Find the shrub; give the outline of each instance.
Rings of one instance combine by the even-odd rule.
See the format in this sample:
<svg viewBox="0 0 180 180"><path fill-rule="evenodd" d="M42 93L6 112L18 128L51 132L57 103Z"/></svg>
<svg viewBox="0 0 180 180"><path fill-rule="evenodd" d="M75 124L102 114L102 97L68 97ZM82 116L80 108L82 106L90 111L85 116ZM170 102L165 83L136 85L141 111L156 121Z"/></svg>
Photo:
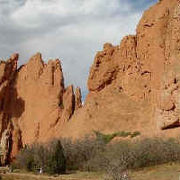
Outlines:
<svg viewBox="0 0 180 180"><path fill-rule="evenodd" d="M131 132L130 132L120 131L122 132L118 132L117 135L119 137L127 137L131 135Z"/></svg>
<svg viewBox="0 0 180 180"><path fill-rule="evenodd" d="M172 162L176 162L180 161L180 144L177 140L173 139L168 139L164 140L159 138L155 138L151 139L146 139L133 141L122 140L119 142L115 144L110 144L106 146L105 150L100 152L100 153L95 156L92 164L94 165L96 170L105 171L109 179L116 180L121 179L123 176L124 178L123 173L130 169L135 169L166 163Z"/></svg>
<svg viewBox="0 0 180 180"><path fill-rule="evenodd" d="M60 141L59 140L54 142L51 142L51 144L48 149L47 160L47 162L45 164L45 172L49 173L50 174L60 174L65 173L66 169L66 160L64 154L63 148Z"/></svg>
<svg viewBox="0 0 180 180"><path fill-rule="evenodd" d="M22 169L24 169L28 171L36 171L42 168L44 172L51 174L58 174L65 173L66 167L66 162L64 154L63 148L60 141L58 140L53 140L53 141L49 143L44 145L40 144L34 144L30 146L27 146L23 149L21 151L17 156L16 161L16 166L17 166Z"/></svg>
<svg viewBox="0 0 180 180"><path fill-rule="evenodd" d="M134 131L136 132L131 133L130 137L133 138L139 136L141 133L138 131Z"/></svg>
<svg viewBox="0 0 180 180"><path fill-rule="evenodd" d="M148 138L144 139L128 140L122 140L118 142L114 143L107 143L115 136L121 136L125 137L129 136L133 138L141 134L138 132L122 132L116 133L109 135L105 135L96 131L96 138L88 136L82 139L72 141L71 139L62 139L59 141L53 141L45 145L35 144L24 148L17 157L17 161L20 167L27 170L33 171L41 167L45 170L44 171L50 174L58 173L64 173L66 169L71 170L101 171L105 171L107 175L105 179L114 180L118 180L124 178L128 179L128 176L123 175L130 169L136 169L145 167L155 165L172 162L180 162L180 141L173 139Z"/></svg>
<svg viewBox="0 0 180 180"><path fill-rule="evenodd" d="M67 169L70 170L88 170L86 171L92 170L91 160L94 159L95 156L105 149L105 145L104 142L101 141L89 136L87 136L82 139L72 141L71 139L61 139L62 144L65 152L66 161Z"/></svg>
<svg viewBox="0 0 180 180"><path fill-rule="evenodd" d="M114 165L109 166L109 170L108 168L105 176L104 179L105 180L129 180L129 178L128 171L123 169L122 167L116 164L113 166Z"/></svg>
<svg viewBox="0 0 180 180"><path fill-rule="evenodd" d="M171 162L175 162L180 160L180 144L177 140L173 139L169 139L165 140L159 138L156 138L152 139L146 139L139 141L138 141L133 145L132 154L133 158L135 159L133 164L131 168L138 168L155 165L165 163Z"/></svg>
<svg viewBox="0 0 180 180"><path fill-rule="evenodd" d="M21 150L21 151L18 155L16 160L17 164L18 167L24 169L28 171L33 171L35 167L35 162L33 154L34 154L33 151L33 149L27 146L25 146L25 148Z"/></svg>
<svg viewBox="0 0 180 180"><path fill-rule="evenodd" d="M106 144L108 144L113 138L117 136L117 133L109 134L104 134L98 131L94 131L94 132L96 136L97 141L102 142Z"/></svg>
<svg viewBox="0 0 180 180"><path fill-rule="evenodd" d="M102 169L106 169L106 167L111 166L112 163L117 162L114 164L117 164L125 169L133 169L145 167L155 165L171 162L175 162L180 161L180 144L178 141L171 139L165 140L157 138L153 138L155 139L148 139L138 140L134 142L128 141L122 141L116 144L113 144L106 147L106 149L101 155L100 162L99 160L100 166L98 166Z"/></svg>
<svg viewBox="0 0 180 180"><path fill-rule="evenodd" d="M112 139L116 137L120 137L124 138L128 137L128 136L132 138L136 137L140 135L140 132L138 131L132 132L134 133L123 131L117 132L110 134L104 134L98 131L94 131L95 135L96 135L96 139L105 143L106 144L108 144Z"/></svg>

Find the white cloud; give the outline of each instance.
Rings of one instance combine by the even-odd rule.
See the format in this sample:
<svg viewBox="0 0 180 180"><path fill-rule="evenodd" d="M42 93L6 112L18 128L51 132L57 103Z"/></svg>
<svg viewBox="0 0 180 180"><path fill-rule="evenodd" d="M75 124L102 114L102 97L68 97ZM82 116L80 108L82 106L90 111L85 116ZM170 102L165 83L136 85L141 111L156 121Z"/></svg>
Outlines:
<svg viewBox="0 0 180 180"><path fill-rule="evenodd" d="M82 87L85 92L86 89L86 82L90 65L92 64L96 51L100 50L105 42L111 42L115 44L119 44L121 39L124 35L135 33L135 28L140 18L142 12L138 9L133 9L134 5L130 0L75 0L77 1L71 0L0 0L0 37L1 41L0 48L0 57L6 57L15 51L20 52L20 63L24 63L32 55L37 52L41 52L46 60L50 58L58 58L62 59L64 73L67 84L73 83ZM143 1L138 0L138 4Z"/></svg>
<svg viewBox="0 0 180 180"><path fill-rule="evenodd" d="M72 23L72 21L66 21L70 19L68 18L76 19L80 19L83 17L87 17L91 18L96 17L96 18L101 17L103 16L104 18L112 15L119 9L119 4L118 0L110 0L112 1L106 0L75 0L77 1L69 0L49 0L51 1L43 0L27 0L24 6L15 10L11 15L11 19L19 25L28 28L36 28L45 24L51 23L55 23L59 22L64 21ZM122 10L129 10L129 8L128 4L122 3ZM52 21L47 21L48 19Z"/></svg>

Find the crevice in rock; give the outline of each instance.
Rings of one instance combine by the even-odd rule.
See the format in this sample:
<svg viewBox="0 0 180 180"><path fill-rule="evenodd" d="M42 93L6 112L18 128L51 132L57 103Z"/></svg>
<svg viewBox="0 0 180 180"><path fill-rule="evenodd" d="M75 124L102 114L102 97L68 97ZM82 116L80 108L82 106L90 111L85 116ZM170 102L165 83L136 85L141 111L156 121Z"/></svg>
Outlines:
<svg viewBox="0 0 180 180"><path fill-rule="evenodd" d="M153 23L148 23L144 24L144 27L151 27L155 24Z"/></svg>
<svg viewBox="0 0 180 180"><path fill-rule="evenodd" d="M148 71L143 71L141 74L141 75L150 74L152 73Z"/></svg>
<svg viewBox="0 0 180 180"><path fill-rule="evenodd" d="M179 128L180 127L180 123L179 118L177 121L170 125L162 128L162 130L166 130L170 129Z"/></svg>
<svg viewBox="0 0 180 180"><path fill-rule="evenodd" d="M90 90L93 91L100 91L106 87L107 86L111 84L113 84L111 83L115 80L118 73L118 70L117 69L112 72L110 73L112 74L110 78L102 84L95 90Z"/></svg>

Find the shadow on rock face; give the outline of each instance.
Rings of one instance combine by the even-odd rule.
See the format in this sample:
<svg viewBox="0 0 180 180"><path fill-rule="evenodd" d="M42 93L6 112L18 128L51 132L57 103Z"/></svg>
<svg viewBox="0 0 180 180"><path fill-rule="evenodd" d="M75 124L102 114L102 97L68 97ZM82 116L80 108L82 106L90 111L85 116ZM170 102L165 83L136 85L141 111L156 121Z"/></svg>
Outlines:
<svg viewBox="0 0 180 180"><path fill-rule="evenodd" d="M13 89L10 89L10 93L9 102L11 104L11 108L10 106L11 111L12 115L11 113L12 119L13 117L15 118L19 118L21 116L25 109L25 101L20 97L18 97L17 90L15 88L11 88Z"/></svg>
<svg viewBox="0 0 180 180"><path fill-rule="evenodd" d="M4 160L0 162L3 164L5 164L4 165L9 163L12 156L16 155L16 154L22 146L21 133L18 123L18 118L21 116L25 109L25 104L24 100L20 97L18 97L18 94L16 88L12 85L14 84L9 84L9 86L3 88L0 94L1 99L0 100L0 110L1 118L0 116L1 125L0 129L1 135L1 140L0 142L7 145L4 149L5 149ZM5 131L8 131L10 135L5 138L3 138L3 135ZM1 95L2 93L4 95L2 96ZM3 142L6 141L8 142ZM7 150L6 148L7 146Z"/></svg>
<svg viewBox="0 0 180 180"><path fill-rule="evenodd" d="M13 61L9 61L4 68L3 73L0 78L0 131L0 144L3 150L3 158L1 158L1 164L5 165L9 163L12 155L13 157L22 146L21 137L21 132L18 123L18 119L23 113L25 109L25 102L22 98L18 96L18 93L16 88L17 68L16 59Z"/></svg>
<svg viewBox="0 0 180 180"><path fill-rule="evenodd" d="M10 84L6 86L0 91L0 113L1 113L4 118L3 117L2 120L5 119L3 118L7 119L8 121L13 118L19 118L21 116L25 109L25 104L24 100L20 97L18 97L17 91L12 84ZM4 122L3 123L4 125Z"/></svg>

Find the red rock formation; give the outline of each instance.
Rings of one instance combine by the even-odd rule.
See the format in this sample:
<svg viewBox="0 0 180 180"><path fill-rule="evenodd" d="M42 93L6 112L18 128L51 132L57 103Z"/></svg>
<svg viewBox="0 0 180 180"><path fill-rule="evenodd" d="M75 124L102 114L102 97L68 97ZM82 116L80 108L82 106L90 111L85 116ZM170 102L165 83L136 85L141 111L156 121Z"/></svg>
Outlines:
<svg viewBox="0 0 180 180"><path fill-rule="evenodd" d="M180 129L173 129L162 132L162 130L180 126L180 107L179 96L180 92L179 88L180 84L180 2L177 0L162 0L145 12L137 28L137 34L133 36L126 36L118 46L114 46L108 43L104 45L103 51L97 53L93 64L91 68L88 83L89 93L86 99L85 106L78 111L64 129L63 136L79 137L94 130L99 130L105 132L112 132L124 130L132 131L136 130L141 131L141 135L171 135L176 134ZM78 123L78 130L73 129Z"/></svg>
<svg viewBox="0 0 180 180"><path fill-rule="evenodd" d="M52 138L59 137L62 128L65 122L69 121L75 110L75 97L72 85L65 89L62 68L59 60L50 60L46 65L43 61L40 53L38 53L30 59L28 63L17 69L17 65L18 55L16 54L12 55L10 59L6 62L0 62L0 130L1 144L4 144L4 149L9 148L5 153L3 160L4 165L11 155L12 159L24 144L30 144L37 141L47 141Z"/></svg>
<svg viewBox="0 0 180 180"><path fill-rule="evenodd" d="M61 65L59 60L54 61L50 60L46 65L39 53L32 57L27 64L17 69L17 64L18 54L13 55L7 62L0 62L0 133L1 143L5 150L9 147L8 151L5 151L3 161L9 160L9 156L13 157L22 145L32 143L36 141L46 141L51 138L60 136L80 137L95 130L110 133L118 131L140 131L142 136L155 136L159 135L168 136L173 136L179 134L179 128L173 129L180 126L180 100L179 102L180 86L180 2L177 0L162 0L145 12L138 26L136 35L130 36L126 36L122 41L120 45L114 46L108 43L104 45L103 51L97 53L89 74L88 85L89 93L87 96L84 107L81 104L81 96L80 89L77 89L75 94L72 86L65 88Z"/></svg>

